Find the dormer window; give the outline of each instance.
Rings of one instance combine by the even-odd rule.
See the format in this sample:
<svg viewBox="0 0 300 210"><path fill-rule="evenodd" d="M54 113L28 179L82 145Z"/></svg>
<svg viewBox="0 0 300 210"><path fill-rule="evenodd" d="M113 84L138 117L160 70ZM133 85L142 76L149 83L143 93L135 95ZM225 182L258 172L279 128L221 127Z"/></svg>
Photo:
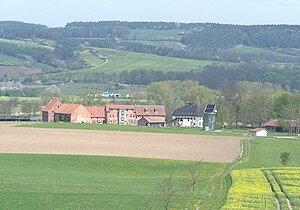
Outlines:
<svg viewBox="0 0 300 210"><path fill-rule="evenodd" d="M154 113L158 113L158 111L155 107L154 109Z"/></svg>
<svg viewBox="0 0 300 210"><path fill-rule="evenodd" d="M148 113L148 109L146 108L144 108L144 112L147 113Z"/></svg>

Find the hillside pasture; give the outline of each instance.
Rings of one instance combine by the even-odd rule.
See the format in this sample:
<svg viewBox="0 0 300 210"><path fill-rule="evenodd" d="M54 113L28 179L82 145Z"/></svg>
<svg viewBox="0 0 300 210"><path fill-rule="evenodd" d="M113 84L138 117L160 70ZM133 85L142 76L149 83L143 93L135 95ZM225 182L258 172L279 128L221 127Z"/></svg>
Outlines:
<svg viewBox="0 0 300 210"><path fill-rule="evenodd" d="M97 71L104 72L121 72L125 70L131 71L139 69L150 70L158 70L166 72L169 71L181 71L183 72L193 70L200 70L205 66L214 64L217 65L233 65L233 63L227 62L220 62L209 60L205 60L189 59L168 57L142 53L137 53L128 51L124 51L112 49L102 48L94 48L101 56L107 59L107 63L104 65L94 65L94 67L89 69L84 69L80 71L87 72L93 72ZM103 62L103 59L95 57L89 60L91 64L96 64L95 58L99 60L98 62ZM87 60L86 54L88 53L83 53ZM91 57L91 55L88 56Z"/></svg>
<svg viewBox="0 0 300 210"><path fill-rule="evenodd" d="M38 74L42 72L41 69L34 68L30 68L14 66L0 66L0 76L16 76L31 75Z"/></svg>

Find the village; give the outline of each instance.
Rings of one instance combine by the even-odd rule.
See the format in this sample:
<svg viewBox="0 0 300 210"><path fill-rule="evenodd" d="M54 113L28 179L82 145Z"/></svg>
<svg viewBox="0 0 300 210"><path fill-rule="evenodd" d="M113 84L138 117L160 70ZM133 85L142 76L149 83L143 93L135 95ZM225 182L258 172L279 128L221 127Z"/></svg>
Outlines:
<svg viewBox="0 0 300 210"><path fill-rule="evenodd" d="M103 106L85 106L78 104L71 104L61 103L57 98L52 98L42 112L42 122L62 122L77 123L100 124L112 124L142 126L167 127L165 106L161 105L122 105L110 104ZM216 129L216 120L217 110L215 104L207 104L203 110L196 105L190 103L185 106L177 109L173 112L170 126L203 128L207 131L212 131Z"/></svg>

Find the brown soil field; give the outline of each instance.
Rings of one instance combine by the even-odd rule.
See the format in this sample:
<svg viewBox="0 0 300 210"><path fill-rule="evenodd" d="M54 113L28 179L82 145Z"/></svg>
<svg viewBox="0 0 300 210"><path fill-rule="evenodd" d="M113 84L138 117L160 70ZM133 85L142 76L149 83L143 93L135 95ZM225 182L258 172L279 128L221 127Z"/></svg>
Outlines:
<svg viewBox="0 0 300 210"><path fill-rule="evenodd" d="M13 66L0 66L0 76L5 76L3 75L12 76L29 75L31 75L41 73L41 69L33 68L29 68Z"/></svg>
<svg viewBox="0 0 300 210"><path fill-rule="evenodd" d="M0 123L0 153L13 153L36 154L55 154L78 155L116 156L125 157L152 158L162 159L185 160L212 162L223 162L227 163L232 161L240 155L240 137L202 136L194 135L145 133L106 131L82 130L48 129L14 127L14 124L6 123Z"/></svg>

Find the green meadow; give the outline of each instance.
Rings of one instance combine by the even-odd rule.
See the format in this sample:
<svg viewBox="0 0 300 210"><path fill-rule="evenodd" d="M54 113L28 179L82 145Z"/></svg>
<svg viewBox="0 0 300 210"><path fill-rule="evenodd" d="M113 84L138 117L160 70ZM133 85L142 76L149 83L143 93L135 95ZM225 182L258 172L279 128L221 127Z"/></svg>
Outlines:
<svg viewBox="0 0 300 210"><path fill-rule="evenodd" d="M187 180L187 171L196 163L184 161L157 160L129 158L107 157L79 156L45 155L28 155L0 154L0 166L1 170L0 177L0 209L109 209L126 209L130 210L153 209L163 209L163 198L157 189L156 186L171 175L177 189L181 189ZM171 207L178 209L182 209L187 206L189 208L193 207L194 203L205 205L210 187L211 178L221 170L224 164L210 163L199 163L199 168L201 172L196 188L196 196L192 201L188 199L190 192L182 190L177 191L172 201Z"/></svg>

